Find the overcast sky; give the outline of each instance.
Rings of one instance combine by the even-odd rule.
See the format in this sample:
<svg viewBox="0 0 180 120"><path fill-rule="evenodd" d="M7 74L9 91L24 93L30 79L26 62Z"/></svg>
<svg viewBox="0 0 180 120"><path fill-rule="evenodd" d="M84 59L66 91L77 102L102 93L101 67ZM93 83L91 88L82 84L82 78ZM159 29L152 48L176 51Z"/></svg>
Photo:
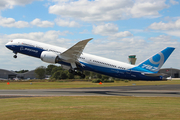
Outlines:
<svg viewBox="0 0 180 120"><path fill-rule="evenodd" d="M13 59L13 52L5 48L5 44L12 39L20 38L24 38L55 45L58 46L68 48L81 40L89 38L94 38L85 48L84 52L124 62L128 62L127 58L129 54L137 54L137 64L163 49L166 47L175 47L176 49L164 65L163 68L171 67L180 69L180 0L0 0L0 69L17 70L25 69L32 70L40 66L45 66L49 65L39 59L19 54L17 59Z"/></svg>

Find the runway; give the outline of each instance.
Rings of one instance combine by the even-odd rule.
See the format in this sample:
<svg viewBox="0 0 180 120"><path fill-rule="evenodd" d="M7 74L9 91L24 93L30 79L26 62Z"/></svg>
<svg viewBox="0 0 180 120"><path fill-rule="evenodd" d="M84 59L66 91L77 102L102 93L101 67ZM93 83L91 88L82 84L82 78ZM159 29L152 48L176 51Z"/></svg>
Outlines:
<svg viewBox="0 0 180 120"><path fill-rule="evenodd" d="M54 96L126 96L145 97L180 97L180 85L150 85L148 86L123 86L109 87L105 87L87 88L79 88L55 89L42 89L24 90L0 90L0 99L5 98L27 97L35 97Z"/></svg>

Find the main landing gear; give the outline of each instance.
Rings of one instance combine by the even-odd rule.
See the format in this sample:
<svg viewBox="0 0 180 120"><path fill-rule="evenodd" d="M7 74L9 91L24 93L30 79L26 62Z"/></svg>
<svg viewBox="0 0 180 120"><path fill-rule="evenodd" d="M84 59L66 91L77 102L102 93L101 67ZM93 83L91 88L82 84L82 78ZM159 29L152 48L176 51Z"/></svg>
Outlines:
<svg viewBox="0 0 180 120"><path fill-rule="evenodd" d="M85 78L85 74L84 76L83 71L79 71L76 69L72 70L74 69L69 69L69 73L71 73L75 75L81 76L81 78Z"/></svg>

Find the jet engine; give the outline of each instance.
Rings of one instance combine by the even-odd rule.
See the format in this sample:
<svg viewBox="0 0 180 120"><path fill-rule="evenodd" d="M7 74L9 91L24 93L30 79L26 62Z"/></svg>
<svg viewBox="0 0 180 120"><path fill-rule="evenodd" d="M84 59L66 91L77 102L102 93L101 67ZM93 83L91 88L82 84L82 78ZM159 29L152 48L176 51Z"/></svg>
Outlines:
<svg viewBox="0 0 180 120"><path fill-rule="evenodd" d="M42 61L49 63L58 63L60 60L59 56L55 53L54 52L44 51L42 52L40 57Z"/></svg>

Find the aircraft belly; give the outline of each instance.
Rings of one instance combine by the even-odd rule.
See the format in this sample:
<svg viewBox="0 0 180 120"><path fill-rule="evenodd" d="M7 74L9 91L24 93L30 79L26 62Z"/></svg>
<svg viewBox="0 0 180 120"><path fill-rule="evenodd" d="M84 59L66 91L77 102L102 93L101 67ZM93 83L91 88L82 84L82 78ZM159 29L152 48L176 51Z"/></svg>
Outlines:
<svg viewBox="0 0 180 120"><path fill-rule="evenodd" d="M154 77L147 76L143 75L139 72L131 72L131 74L126 74L127 78L128 79L141 80L161 80L162 78L160 76Z"/></svg>

